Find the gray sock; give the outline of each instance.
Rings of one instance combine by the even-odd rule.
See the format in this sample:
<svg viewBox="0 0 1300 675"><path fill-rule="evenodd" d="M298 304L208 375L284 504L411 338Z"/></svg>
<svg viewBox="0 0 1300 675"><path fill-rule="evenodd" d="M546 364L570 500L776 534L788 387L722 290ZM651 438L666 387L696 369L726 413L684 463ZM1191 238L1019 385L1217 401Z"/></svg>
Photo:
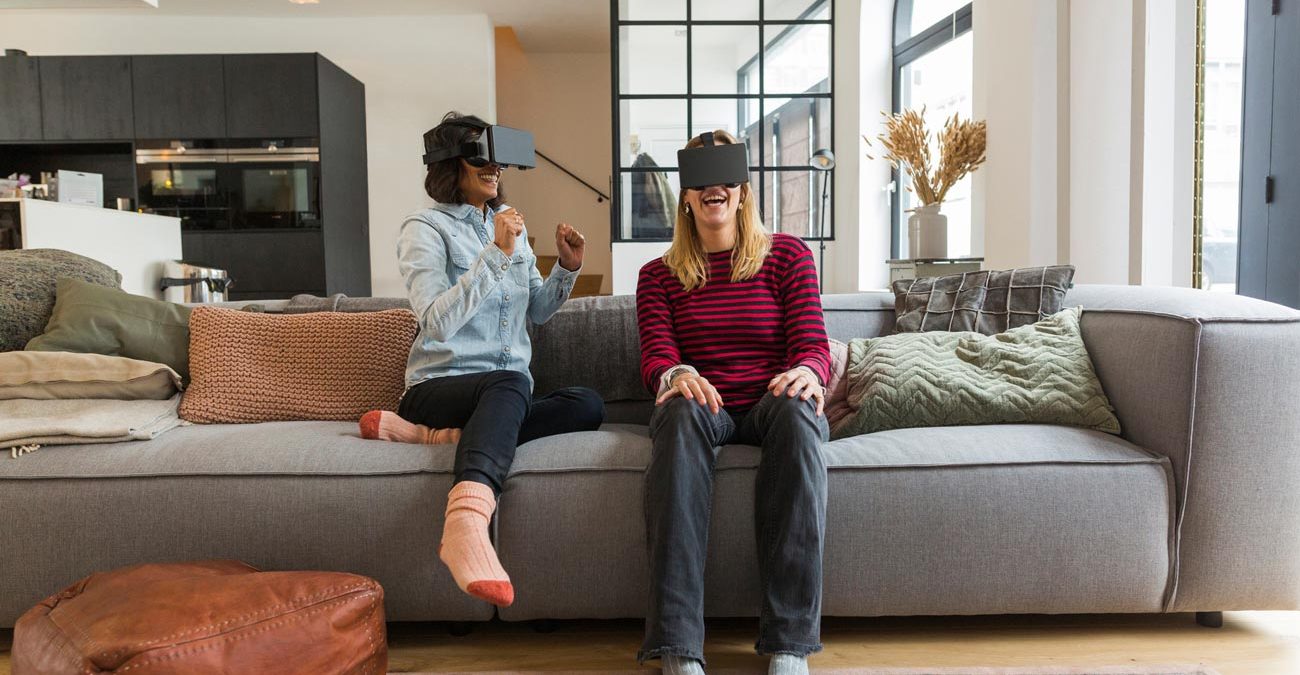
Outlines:
<svg viewBox="0 0 1300 675"><path fill-rule="evenodd" d="M807 658L790 654L774 654L771 660L768 671L769 675L808 675Z"/></svg>
<svg viewBox="0 0 1300 675"><path fill-rule="evenodd" d="M665 655L661 657L661 667L663 675L705 675L702 665L698 660L691 658L672 655Z"/></svg>

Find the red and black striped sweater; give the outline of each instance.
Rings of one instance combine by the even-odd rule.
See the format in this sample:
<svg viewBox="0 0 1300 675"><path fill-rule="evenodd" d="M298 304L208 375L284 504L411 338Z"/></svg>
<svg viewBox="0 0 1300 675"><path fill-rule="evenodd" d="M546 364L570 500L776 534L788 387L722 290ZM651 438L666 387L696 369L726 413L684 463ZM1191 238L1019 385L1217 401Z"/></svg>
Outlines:
<svg viewBox="0 0 1300 675"><path fill-rule="evenodd" d="M758 274L741 282L731 282L731 250L709 254L709 281L702 287L688 293L660 258L645 264L640 271L637 290L638 323L641 351L641 375L647 389L657 392L661 375L678 363L693 366L718 390L728 411L745 412L762 397L772 376L800 365L809 367L824 382L828 381L831 362L812 251L798 237L779 233L773 235L771 249Z"/></svg>

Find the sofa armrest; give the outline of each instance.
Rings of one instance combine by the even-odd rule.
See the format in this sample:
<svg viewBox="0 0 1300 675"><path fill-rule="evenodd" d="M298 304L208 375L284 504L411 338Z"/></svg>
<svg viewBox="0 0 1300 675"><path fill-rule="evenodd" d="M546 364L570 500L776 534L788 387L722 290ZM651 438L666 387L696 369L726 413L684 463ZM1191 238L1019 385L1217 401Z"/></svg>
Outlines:
<svg viewBox="0 0 1300 675"><path fill-rule="evenodd" d="M1300 312L1254 299L1180 289L1120 287L1080 287L1067 296L1067 304L1085 306L1082 329L1092 360L1129 441L1171 460L1177 489L1176 563L1165 611L1215 611L1241 609L1300 609Z"/></svg>

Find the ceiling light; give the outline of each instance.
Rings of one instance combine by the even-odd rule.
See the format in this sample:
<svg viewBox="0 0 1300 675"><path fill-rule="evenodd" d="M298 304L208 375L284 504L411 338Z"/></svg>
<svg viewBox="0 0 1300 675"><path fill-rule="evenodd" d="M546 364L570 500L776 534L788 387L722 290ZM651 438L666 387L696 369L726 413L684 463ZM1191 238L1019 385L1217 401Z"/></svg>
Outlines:
<svg viewBox="0 0 1300 675"><path fill-rule="evenodd" d="M306 4L319 4L319 0L288 0L293 4L297 4L301 5Z"/></svg>

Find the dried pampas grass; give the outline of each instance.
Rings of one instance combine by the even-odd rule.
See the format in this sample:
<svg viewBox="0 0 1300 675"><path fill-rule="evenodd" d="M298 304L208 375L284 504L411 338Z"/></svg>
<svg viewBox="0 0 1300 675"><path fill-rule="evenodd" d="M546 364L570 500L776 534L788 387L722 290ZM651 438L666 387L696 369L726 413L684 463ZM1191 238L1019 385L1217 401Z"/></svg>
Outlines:
<svg viewBox="0 0 1300 675"><path fill-rule="evenodd" d="M986 123L960 119L956 113L946 121L938 138L938 166L932 168L931 134L926 128L924 119L925 107L919 111L908 110L892 115L882 112L886 131L876 137L885 150L883 158L911 177L913 185L906 189L915 193L922 206L941 203L951 187L986 161ZM871 140L864 135L863 139L871 146Z"/></svg>

